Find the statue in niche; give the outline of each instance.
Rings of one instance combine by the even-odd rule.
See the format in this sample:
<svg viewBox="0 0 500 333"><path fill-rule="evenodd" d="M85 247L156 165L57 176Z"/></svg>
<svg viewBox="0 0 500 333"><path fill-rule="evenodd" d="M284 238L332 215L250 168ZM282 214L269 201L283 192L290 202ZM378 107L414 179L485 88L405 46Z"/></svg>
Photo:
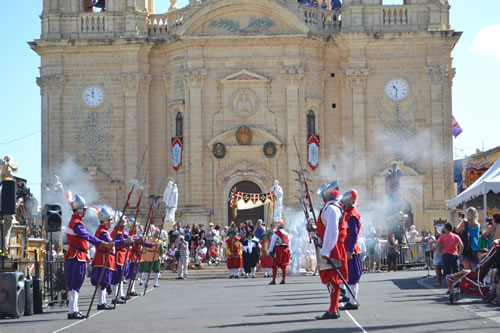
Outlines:
<svg viewBox="0 0 500 333"><path fill-rule="evenodd" d="M250 100L246 92L243 92L240 96L240 97L237 103L237 109L239 114L246 115L252 113L253 109L253 104Z"/></svg>
<svg viewBox="0 0 500 333"><path fill-rule="evenodd" d="M390 200L394 202L398 202L401 201L400 186L400 178L403 174L394 161L390 167L385 178L385 187L386 193Z"/></svg>

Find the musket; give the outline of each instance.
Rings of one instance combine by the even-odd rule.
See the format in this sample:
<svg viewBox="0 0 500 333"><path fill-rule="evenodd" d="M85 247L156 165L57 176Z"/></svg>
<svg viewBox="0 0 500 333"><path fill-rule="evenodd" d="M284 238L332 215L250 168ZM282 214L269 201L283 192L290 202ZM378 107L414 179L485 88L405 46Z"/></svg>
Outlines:
<svg viewBox="0 0 500 333"><path fill-rule="evenodd" d="M134 233L136 228L137 222L137 218L140 211L140 207L142 199L144 192L145 183L146 183L149 173L149 166L150 162L148 159L148 162L145 176L143 181L142 184L141 192L136 205L136 211L134 221L132 228L130 232L130 236L131 238ZM129 252L133 245L133 241L127 248L125 256L125 265L129 254ZM120 278L119 283L123 283L123 278L125 273L125 269L123 269ZM116 297L113 302L113 308L115 309L117 304L118 298L119 297Z"/></svg>
<svg viewBox="0 0 500 333"><path fill-rule="evenodd" d="M155 213L154 210L154 204L155 204L158 197L154 195L151 195L150 198L151 198L151 202L149 208L145 226L143 236L146 237L149 231L152 220L153 222L153 217ZM139 266L137 262L142 256L144 250L144 246L143 246L137 256L134 260L133 265L130 266L135 268L132 276L135 279L136 274ZM131 292L132 284L132 279L131 277L131 282L128 287L127 292L125 299L125 303L129 297ZM163 181L163 177L160 183L159 192L161 189Z"/></svg>
<svg viewBox="0 0 500 333"><path fill-rule="evenodd" d="M100 272L99 278L97 283L87 312L86 319L88 319L98 288L100 288L100 284L105 270L105 268L108 262L109 256L111 254L112 248L107 251L105 256L104 263ZM130 199L132 195L133 191L135 187L135 181L131 184L131 188L128 194L127 199L121 214L120 219L117 225L117 230L120 228L127 208L130 204ZM148 145L147 144L143 153L142 157L137 169L137 173L135 179L138 177L143 164L146 153L148 149ZM112 238L112 242L116 242L115 241L117 237L118 233L117 231Z"/></svg>

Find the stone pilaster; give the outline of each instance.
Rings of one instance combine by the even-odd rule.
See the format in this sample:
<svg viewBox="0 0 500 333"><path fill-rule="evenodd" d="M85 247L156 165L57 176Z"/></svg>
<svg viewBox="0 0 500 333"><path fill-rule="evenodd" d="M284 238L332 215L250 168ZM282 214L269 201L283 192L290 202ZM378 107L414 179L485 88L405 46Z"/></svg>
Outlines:
<svg viewBox="0 0 500 333"><path fill-rule="evenodd" d="M352 173L353 178L349 181L353 186L359 190L368 190L369 174L367 167L366 144L366 112L365 108L366 102L366 84L369 73L369 68L348 68L346 71L346 76L348 80L352 98L351 102L352 110L352 134L346 136L351 138L352 147L348 148L352 151Z"/></svg>
<svg viewBox="0 0 500 333"><path fill-rule="evenodd" d="M444 205L444 202L447 198L447 192L450 191L450 184L453 184L452 175L452 131L451 127L452 123L451 116L451 83L455 70L442 65L435 65L426 66L425 73L429 86L429 100L430 106L429 111L430 147L430 164L432 188L432 206L438 208Z"/></svg>
<svg viewBox="0 0 500 333"><path fill-rule="evenodd" d="M203 102L203 87L205 78L207 74L207 69L195 69L184 72L185 93L186 99L186 114L184 120L185 124L189 124L184 131L184 145L183 164L187 167L185 189L187 205L202 206L204 192L200 191L200 187L203 182L204 175L203 152L203 128L202 124L203 110L202 104Z"/></svg>
<svg viewBox="0 0 500 333"><path fill-rule="evenodd" d="M54 172L54 168L57 164L63 162L60 160L63 149L62 130L63 130L62 113L62 93L66 77L61 74L53 74L51 75L45 75L38 77L36 81L41 90L42 114L42 123L41 144L42 150L41 154L42 164L42 184L47 184L50 180L50 175Z"/></svg>
<svg viewBox="0 0 500 333"><path fill-rule="evenodd" d="M287 188L291 189L295 187L295 174L289 171L293 169L298 169L298 162L297 157L293 153L295 149L293 138L295 137L301 156L304 169L307 163L306 158L306 138L300 135L300 130L299 126L305 126L305 110L301 110L300 92L304 77L304 68L301 66L283 66L281 69L281 76L284 82L285 90L285 99L286 129L285 136L286 140L287 162ZM300 121L301 112L304 119L301 123ZM289 197L294 195L289 190ZM290 200L285 199L285 202Z"/></svg>
<svg viewBox="0 0 500 333"><path fill-rule="evenodd" d="M151 78L151 74L139 73L121 73L118 78L122 85L124 96L124 157L123 161L124 165L124 177L125 181L135 178L137 171L137 161L140 160L144 147L138 146L146 137L147 130L141 131L142 124L147 124L148 118L148 112L141 112L139 92L144 95L143 88L147 91ZM148 110L146 107L142 110Z"/></svg>

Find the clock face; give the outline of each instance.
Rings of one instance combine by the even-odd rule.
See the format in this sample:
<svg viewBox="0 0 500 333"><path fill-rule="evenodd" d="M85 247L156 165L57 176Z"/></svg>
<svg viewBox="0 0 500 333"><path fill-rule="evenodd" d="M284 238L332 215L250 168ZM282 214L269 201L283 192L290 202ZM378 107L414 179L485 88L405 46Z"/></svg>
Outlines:
<svg viewBox="0 0 500 333"><path fill-rule="evenodd" d="M408 85L404 80L400 79L393 79L388 82L385 86L385 93L388 98L394 101L400 101L404 99L408 96Z"/></svg>
<svg viewBox="0 0 500 333"><path fill-rule="evenodd" d="M104 95L103 90L97 87L88 87L84 92L82 97L84 102L87 106L94 107L96 107L102 104L104 100Z"/></svg>

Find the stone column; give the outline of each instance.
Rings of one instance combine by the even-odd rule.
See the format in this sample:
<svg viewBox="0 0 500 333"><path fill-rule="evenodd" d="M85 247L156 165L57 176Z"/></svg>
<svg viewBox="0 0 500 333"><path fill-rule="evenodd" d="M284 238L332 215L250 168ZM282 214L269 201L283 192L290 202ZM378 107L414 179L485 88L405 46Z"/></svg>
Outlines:
<svg viewBox="0 0 500 333"><path fill-rule="evenodd" d="M141 122L147 123L147 116L148 112L147 108L143 110L139 107L139 92L141 87L150 85L150 74L138 73L124 73L119 76L119 80L122 84L124 92L124 129L123 133L124 151L124 157L122 161L124 164L124 176L123 178L125 182L136 177L137 171L137 164L142 156L144 147L138 145L145 139L147 131L141 131ZM151 189L155 191L156 189Z"/></svg>
<svg viewBox="0 0 500 333"><path fill-rule="evenodd" d="M304 76L304 68L301 66L283 66L281 69L281 75L283 79L285 88L285 98L286 130L285 138L287 157L286 175L288 175L285 190L285 203L291 200L294 195L296 186L295 181L296 175L290 171L299 168L293 138L295 137L301 157L302 166L306 168L307 161L306 146L306 138L300 136L300 130L299 126L305 126L305 122L300 123L301 108L302 104L300 98L300 90ZM306 110L302 110L303 115L305 120L305 114Z"/></svg>
<svg viewBox="0 0 500 333"><path fill-rule="evenodd" d="M447 189L450 185L449 182L451 178L453 157L452 159L451 100L451 91L450 82L454 74L454 70L441 65L430 65L426 67L425 72L429 85L429 120L430 134L429 151L432 188L432 200L431 204L433 208L442 208L446 199Z"/></svg>
<svg viewBox="0 0 500 333"><path fill-rule="evenodd" d="M352 141L344 143L348 146L353 145L349 148L352 152L351 157L352 165L343 165L344 168L351 168L351 173L353 178L349 181L358 191L362 190L367 191L369 182L369 173L367 169L366 134L366 109L365 111L366 101L365 92L367 77L369 73L369 68L347 68L346 75L349 81L352 97L351 104L352 108L351 112L352 122L352 136L348 134Z"/></svg>
<svg viewBox="0 0 500 333"><path fill-rule="evenodd" d="M50 176L54 173L54 169L58 164L62 162L60 159L63 148L62 131L63 127L62 122L62 105L61 96L64 84L66 80L65 76L61 74L55 74L51 75L44 75L36 79L41 91L42 107L41 142L42 184L46 184L50 182Z"/></svg>
<svg viewBox="0 0 500 333"><path fill-rule="evenodd" d="M204 178L203 151L203 128L202 124L203 112L203 88L204 80L207 74L206 68L189 70L184 73L186 103L184 125L184 141L183 164L187 169L185 187L184 191L186 194L186 204L201 207L203 204L203 198L204 194L201 188Z"/></svg>

